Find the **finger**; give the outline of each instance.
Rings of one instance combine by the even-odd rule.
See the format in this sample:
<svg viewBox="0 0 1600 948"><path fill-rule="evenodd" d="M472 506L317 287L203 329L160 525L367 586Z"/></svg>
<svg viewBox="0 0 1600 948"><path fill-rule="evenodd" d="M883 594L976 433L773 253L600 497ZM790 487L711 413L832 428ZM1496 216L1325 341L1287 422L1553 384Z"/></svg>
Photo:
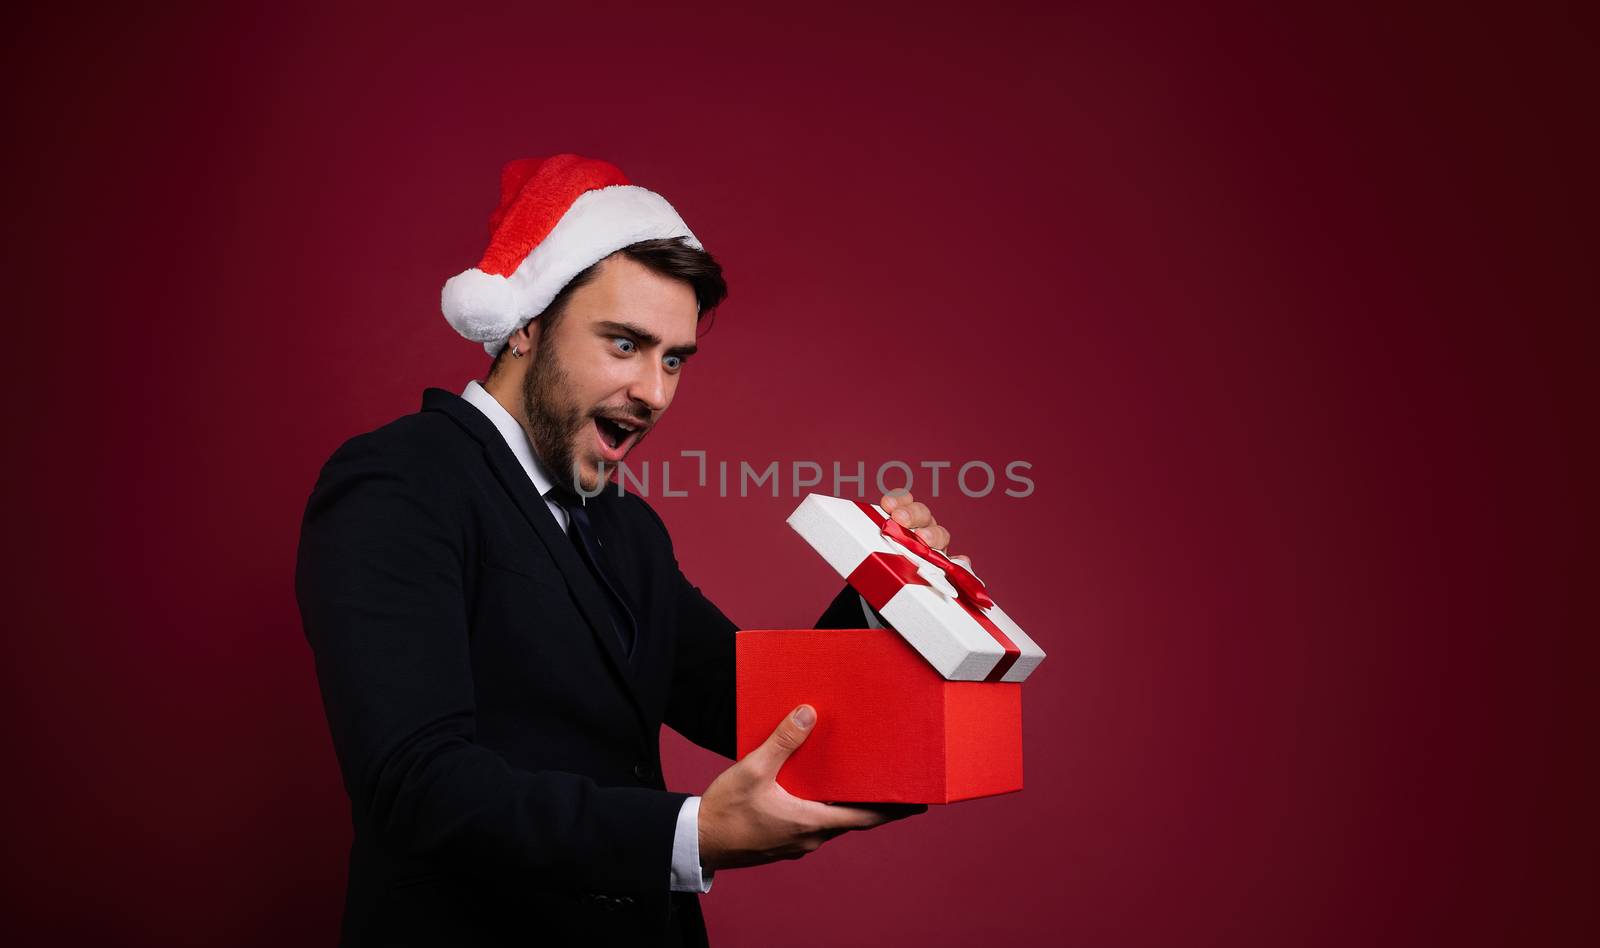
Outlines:
<svg viewBox="0 0 1600 948"><path fill-rule="evenodd" d="M897 821L912 816L926 813L928 809L927 804L874 804L870 805L863 805L863 808L875 811L887 822Z"/></svg>
<svg viewBox="0 0 1600 948"><path fill-rule="evenodd" d="M931 526L920 528L915 531L931 548L942 551L947 547L950 541L950 535L947 529L936 524Z"/></svg>
<svg viewBox="0 0 1600 948"><path fill-rule="evenodd" d="M970 571L972 568L972 561L970 556L963 554L957 554L951 555L947 554L948 558L959 561L965 565Z"/></svg>
<svg viewBox="0 0 1600 948"><path fill-rule="evenodd" d="M802 704L783 720L765 742L746 756L745 761L763 777L774 778L784 762L806 739L816 722L816 711L809 705Z"/></svg>
<svg viewBox="0 0 1600 948"><path fill-rule="evenodd" d="M842 806L875 812L882 816L886 822L894 821L927 812L928 808L927 804L895 803L860 803L853 802L832 804L835 806Z"/></svg>
<svg viewBox="0 0 1600 948"><path fill-rule="evenodd" d="M889 821L889 817L872 808L840 804L825 804L806 801L809 805L806 809L814 827L821 831L832 830L856 830L873 828Z"/></svg>
<svg viewBox="0 0 1600 948"><path fill-rule="evenodd" d="M927 804L891 804L878 806L879 812L887 816L890 822L925 813L929 810Z"/></svg>
<svg viewBox="0 0 1600 948"><path fill-rule="evenodd" d="M908 528L916 528L934 525L934 521L930 510L926 505L919 502L897 504L892 514L895 520Z"/></svg>
<svg viewBox="0 0 1600 948"><path fill-rule="evenodd" d="M908 505L914 502L914 498L908 490L903 488L883 495L878 506L891 513L897 508L904 505Z"/></svg>

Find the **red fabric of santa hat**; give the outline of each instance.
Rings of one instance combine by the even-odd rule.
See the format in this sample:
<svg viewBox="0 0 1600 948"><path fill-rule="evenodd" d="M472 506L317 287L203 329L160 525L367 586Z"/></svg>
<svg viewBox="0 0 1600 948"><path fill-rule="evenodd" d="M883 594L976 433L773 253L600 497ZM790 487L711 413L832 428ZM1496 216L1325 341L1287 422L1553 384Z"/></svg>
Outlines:
<svg viewBox="0 0 1600 948"><path fill-rule="evenodd" d="M580 272L623 247L649 239L682 238L689 247L704 249L672 206L658 194L630 183L621 170L607 162L563 153L552 157L509 161L502 171L500 202L490 219L490 243L478 265L449 279L444 285L440 305L447 320L464 338L483 343L487 353L497 354L510 334L538 316L568 282Z"/></svg>

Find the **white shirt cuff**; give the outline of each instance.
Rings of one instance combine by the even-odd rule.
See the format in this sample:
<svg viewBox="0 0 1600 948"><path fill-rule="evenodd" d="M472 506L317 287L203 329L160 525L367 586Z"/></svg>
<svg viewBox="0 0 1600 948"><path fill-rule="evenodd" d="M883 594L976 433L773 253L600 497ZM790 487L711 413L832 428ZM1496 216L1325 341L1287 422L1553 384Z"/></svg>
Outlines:
<svg viewBox="0 0 1600 948"><path fill-rule="evenodd" d="M884 625L879 619L876 613L864 598L858 596L865 616L865 620L868 628L875 629L885 629Z"/></svg>
<svg viewBox="0 0 1600 948"><path fill-rule="evenodd" d="M684 801L677 819L673 845L670 884L671 891L707 893L711 888L714 872L703 870L701 866L698 839L698 815L701 797L691 796Z"/></svg>

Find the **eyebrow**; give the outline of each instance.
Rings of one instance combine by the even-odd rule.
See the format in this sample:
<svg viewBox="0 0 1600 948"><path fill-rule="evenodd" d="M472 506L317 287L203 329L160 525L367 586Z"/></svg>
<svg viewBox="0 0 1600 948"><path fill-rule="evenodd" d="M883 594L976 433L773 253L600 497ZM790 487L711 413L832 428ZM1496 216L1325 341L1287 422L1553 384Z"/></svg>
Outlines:
<svg viewBox="0 0 1600 948"><path fill-rule="evenodd" d="M639 343L649 346L659 346L662 341L660 337L635 324L605 320L595 324L598 328L614 333L621 333L634 337ZM670 348L664 354L686 357L698 351L697 344L691 343Z"/></svg>

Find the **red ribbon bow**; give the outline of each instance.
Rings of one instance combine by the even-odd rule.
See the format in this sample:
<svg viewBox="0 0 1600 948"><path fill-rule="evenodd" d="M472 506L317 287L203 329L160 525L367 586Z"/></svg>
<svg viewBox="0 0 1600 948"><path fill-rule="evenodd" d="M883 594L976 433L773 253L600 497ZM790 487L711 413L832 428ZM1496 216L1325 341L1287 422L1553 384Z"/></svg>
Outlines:
<svg viewBox="0 0 1600 948"><path fill-rule="evenodd" d="M933 549L918 535L891 518L880 516L872 505L856 500L855 505L876 524L883 535L941 569L957 592L957 603L983 627L1004 650L1000 659L984 680L990 682L997 682L1020 657L1020 648L982 611L995 605L981 580L941 552ZM881 610L901 587L908 584L928 584L908 558L888 555L875 553L869 556L847 579L874 609Z"/></svg>
<svg viewBox="0 0 1600 948"><path fill-rule="evenodd" d="M991 608L994 604L981 580L940 551L932 549L918 534L890 518L880 521L880 530L882 534L900 544L941 569L962 598L983 609ZM876 520L876 512L872 512Z"/></svg>

